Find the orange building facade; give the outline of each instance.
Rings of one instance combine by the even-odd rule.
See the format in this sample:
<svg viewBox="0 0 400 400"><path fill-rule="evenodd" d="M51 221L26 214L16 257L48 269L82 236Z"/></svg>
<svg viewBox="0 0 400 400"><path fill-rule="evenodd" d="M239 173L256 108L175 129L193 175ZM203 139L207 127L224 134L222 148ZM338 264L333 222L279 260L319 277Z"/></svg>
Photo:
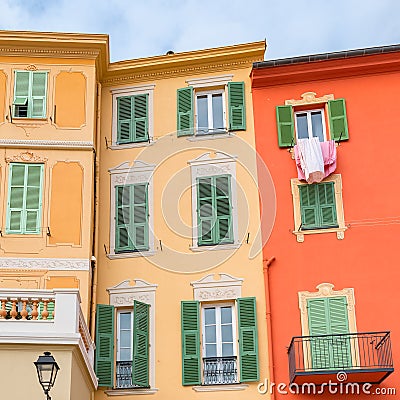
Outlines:
<svg viewBox="0 0 400 400"><path fill-rule="evenodd" d="M399 182L400 178L396 148L399 126L398 100L400 83L400 45L255 63L252 72L252 87L257 151L259 155L259 185L263 200L275 191L276 207L275 220L268 213L275 205L261 201L264 238L264 271L267 305L267 323L272 345L270 353L270 381L261 382L259 390L272 393L274 399L311 398L318 394L321 398L348 397L367 398L372 394L380 394L395 398L399 395L398 373L393 362L399 359L400 324L397 316L400 304L397 288L400 276L397 250L400 234ZM274 186L268 184L269 174Z"/></svg>

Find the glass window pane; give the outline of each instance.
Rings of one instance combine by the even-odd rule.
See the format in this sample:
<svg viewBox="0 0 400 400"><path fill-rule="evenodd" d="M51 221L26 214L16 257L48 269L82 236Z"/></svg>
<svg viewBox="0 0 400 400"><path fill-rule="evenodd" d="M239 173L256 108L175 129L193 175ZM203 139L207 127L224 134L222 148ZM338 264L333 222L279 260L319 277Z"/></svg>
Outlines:
<svg viewBox="0 0 400 400"><path fill-rule="evenodd" d="M122 330L120 333L120 347L123 348L130 348L131 338L131 331L129 330Z"/></svg>
<svg viewBox="0 0 400 400"><path fill-rule="evenodd" d="M222 98L222 94L216 94L212 95L212 100L213 120L213 128L216 129L222 129L224 128L223 117L223 109Z"/></svg>
<svg viewBox="0 0 400 400"><path fill-rule="evenodd" d="M199 129L203 129L208 130L208 103L207 96L197 96L197 126Z"/></svg>
<svg viewBox="0 0 400 400"><path fill-rule="evenodd" d="M228 324L230 325L225 325L221 326L221 330L222 342L233 342L233 336L232 325Z"/></svg>
<svg viewBox="0 0 400 400"><path fill-rule="evenodd" d="M205 329L205 339L206 343L216 343L216 326L214 325L210 325L212 326L206 326Z"/></svg>
<svg viewBox="0 0 400 400"><path fill-rule="evenodd" d="M215 344L207 344L206 347L206 357L216 357L217 355L217 349Z"/></svg>
<svg viewBox="0 0 400 400"><path fill-rule="evenodd" d="M204 311L205 325L215 324L216 321L215 316L215 308L205 308Z"/></svg>
<svg viewBox="0 0 400 400"><path fill-rule="evenodd" d="M320 142L324 142L323 128L322 119L322 115L321 111L311 112L311 118L313 135L314 137L318 137Z"/></svg>
<svg viewBox="0 0 400 400"><path fill-rule="evenodd" d="M232 321L232 307L228 306L230 307L222 307L221 310L221 322L222 324L231 323Z"/></svg>
<svg viewBox="0 0 400 400"><path fill-rule="evenodd" d="M118 361L130 361L132 360L131 353L130 349L121 349L120 352L120 360Z"/></svg>
<svg viewBox="0 0 400 400"><path fill-rule="evenodd" d="M131 329L131 313L129 312L125 313L120 313L120 328L123 329Z"/></svg>
<svg viewBox="0 0 400 400"><path fill-rule="evenodd" d="M222 346L222 356L225 357L232 356L234 355L233 350L233 344L231 343L224 343Z"/></svg>
<svg viewBox="0 0 400 400"><path fill-rule="evenodd" d="M307 114L305 113L303 114L296 114L297 128L297 138L300 139L304 139L309 138L307 120Z"/></svg>

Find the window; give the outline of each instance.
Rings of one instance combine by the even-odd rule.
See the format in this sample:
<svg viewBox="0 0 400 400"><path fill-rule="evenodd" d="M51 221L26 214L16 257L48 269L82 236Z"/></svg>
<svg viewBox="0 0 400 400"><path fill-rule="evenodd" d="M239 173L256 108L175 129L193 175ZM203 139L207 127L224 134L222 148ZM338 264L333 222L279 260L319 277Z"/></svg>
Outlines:
<svg viewBox="0 0 400 400"><path fill-rule="evenodd" d="M141 95L125 96L117 97L117 110L118 118L117 139L117 143L120 144L149 141L148 126L148 94L139 94Z"/></svg>
<svg viewBox="0 0 400 400"><path fill-rule="evenodd" d="M296 139L308 139L314 137L318 137L320 142L326 141L325 125L324 114L323 108L318 110L314 110L297 112L295 113L296 129Z"/></svg>
<svg viewBox="0 0 400 400"><path fill-rule="evenodd" d="M29 71L15 71L14 99L13 102L13 114L14 118L46 118L46 101L47 79L47 72Z"/></svg>
<svg viewBox="0 0 400 400"><path fill-rule="evenodd" d="M95 368L96 374L99 380L99 386L103 386L119 388L149 388L149 347L150 305L134 300L133 309L127 309L119 310L111 305L97 305L96 316L96 353ZM117 335L114 334L114 325L115 313L117 313ZM116 359L114 365L114 348L115 340L117 346Z"/></svg>
<svg viewBox="0 0 400 400"><path fill-rule="evenodd" d="M324 98L311 100L310 103L303 100L292 100L286 101L286 105L276 107L276 113L278 132L278 142L280 147L292 147L295 143L295 139L305 139L314 137L318 137L320 141L333 140L337 141L348 140L349 136L346 111L345 99L339 99L333 100L333 95L328 95L329 100ZM301 96L309 95L307 92ZM326 119L326 114L329 117L327 122ZM327 128L328 121L329 130Z"/></svg>
<svg viewBox="0 0 400 400"><path fill-rule="evenodd" d="M145 250L149 250L148 229L148 184L134 184L132 185L120 185L115 187L116 193L116 221L115 226L116 230L115 237L115 252L120 252Z"/></svg>
<svg viewBox="0 0 400 400"><path fill-rule="evenodd" d="M190 86L185 88L178 89L177 94L177 126L178 136L201 135L225 132L228 131L246 130L246 124L244 82L227 82L227 86L221 89L206 91L202 88ZM225 99L226 95L228 99L228 106L226 110ZM227 119L226 115L228 115L228 124Z"/></svg>
<svg viewBox="0 0 400 400"><path fill-rule="evenodd" d="M39 234L41 230L42 189L43 173L43 164L35 164L11 163L10 166L7 210L6 233L13 234Z"/></svg>
<svg viewBox="0 0 400 400"><path fill-rule="evenodd" d="M294 219L295 229L293 232L297 237L297 241L301 242L304 241L304 235L317 233L336 232L338 239L344 239L344 232L347 228L344 219L341 176L338 174L330 174L322 183L314 184L307 184L297 179L291 179L294 213Z"/></svg>
<svg viewBox="0 0 400 400"><path fill-rule="evenodd" d="M237 298L235 303L227 303L209 304L196 301L183 301L181 305L182 327L182 347L183 385L199 385L224 384L255 381L259 380L256 309L256 301L254 297ZM204 338L201 351L200 337ZM238 340L236 340L236 329L238 333Z"/></svg>
<svg viewBox="0 0 400 400"><path fill-rule="evenodd" d="M113 105L112 138L110 148L113 150L119 150L132 147L143 146L151 142L153 135L153 97L155 85L139 85L141 86L124 87L111 90Z"/></svg>
<svg viewBox="0 0 400 400"><path fill-rule="evenodd" d="M230 175L223 175L221 176L203 177L197 179L197 204L198 226L198 245L212 245L226 243L233 243L233 234L231 208L231 188Z"/></svg>

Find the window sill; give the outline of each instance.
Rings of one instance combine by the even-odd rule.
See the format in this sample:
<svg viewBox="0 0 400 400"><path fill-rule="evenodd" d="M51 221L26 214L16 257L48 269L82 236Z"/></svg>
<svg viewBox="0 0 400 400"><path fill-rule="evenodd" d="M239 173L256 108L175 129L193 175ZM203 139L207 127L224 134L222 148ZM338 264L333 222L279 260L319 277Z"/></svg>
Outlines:
<svg viewBox="0 0 400 400"><path fill-rule="evenodd" d="M226 131L220 133L200 134L196 134L192 136L187 137L187 140L195 142L196 141L210 140L219 139L223 139L231 137L235 136L234 135L233 133Z"/></svg>
<svg viewBox="0 0 400 400"><path fill-rule="evenodd" d="M237 383L239 384L215 385L211 385L193 386L192 389L193 390L197 392L206 392L225 391L235 391L244 390L248 388L250 386L247 384L243 384Z"/></svg>
<svg viewBox="0 0 400 400"><path fill-rule="evenodd" d="M158 392L158 388L151 388L149 389L119 389L105 390L104 393L108 396L118 396L137 395L149 395L154 394Z"/></svg>
<svg viewBox="0 0 400 400"><path fill-rule="evenodd" d="M346 229L347 231L347 227L340 227L338 228L318 229L310 230L296 231L292 231L292 232L297 238L297 242L301 243L304 242L304 235L314 234L329 233L336 233L337 239L341 240L344 239L344 233Z"/></svg>
<svg viewBox="0 0 400 400"><path fill-rule="evenodd" d="M156 254L156 250L149 250L147 251L142 251L119 253L107 254L107 258L111 259L120 259L129 258L142 257L146 257L151 256Z"/></svg>
<svg viewBox="0 0 400 400"><path fill-rule="evenodd" d="M154 144L154 140L150 138L150 140L149 141L137 142L122 144L113 144L108 147L109 149L114 150L121 150L133 148L144 147L150 146Z"/></svg>
<svg viewBox="0 0 400 400"><path fill-rule="evenodd" d="M236 249L240 247L242 243L233 243L231 244L219 244L213 245L195 246L191 246L190 249L194 252L212 251L219 250L227 250Z"/></svg>

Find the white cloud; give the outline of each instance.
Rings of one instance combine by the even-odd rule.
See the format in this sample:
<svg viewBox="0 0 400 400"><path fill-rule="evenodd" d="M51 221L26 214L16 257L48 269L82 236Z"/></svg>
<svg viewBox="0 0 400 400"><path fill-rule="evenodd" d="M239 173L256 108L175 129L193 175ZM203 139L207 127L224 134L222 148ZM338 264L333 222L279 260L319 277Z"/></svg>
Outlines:
<svg viewBox="0 0 400 400"><path fill-rule="evenodd" d="M337 0L333 1L306 0L149 0L145 2L137 0L54 0L50 2L37 0L2 0L0 19L0 29L105 33L110 35L112 61L163 54L168 50L185 51L267 39L269 45L266 58L276 58L400 43L400 31L398 27L398 16L400 12L400 3L396 0Z"/></svg>

